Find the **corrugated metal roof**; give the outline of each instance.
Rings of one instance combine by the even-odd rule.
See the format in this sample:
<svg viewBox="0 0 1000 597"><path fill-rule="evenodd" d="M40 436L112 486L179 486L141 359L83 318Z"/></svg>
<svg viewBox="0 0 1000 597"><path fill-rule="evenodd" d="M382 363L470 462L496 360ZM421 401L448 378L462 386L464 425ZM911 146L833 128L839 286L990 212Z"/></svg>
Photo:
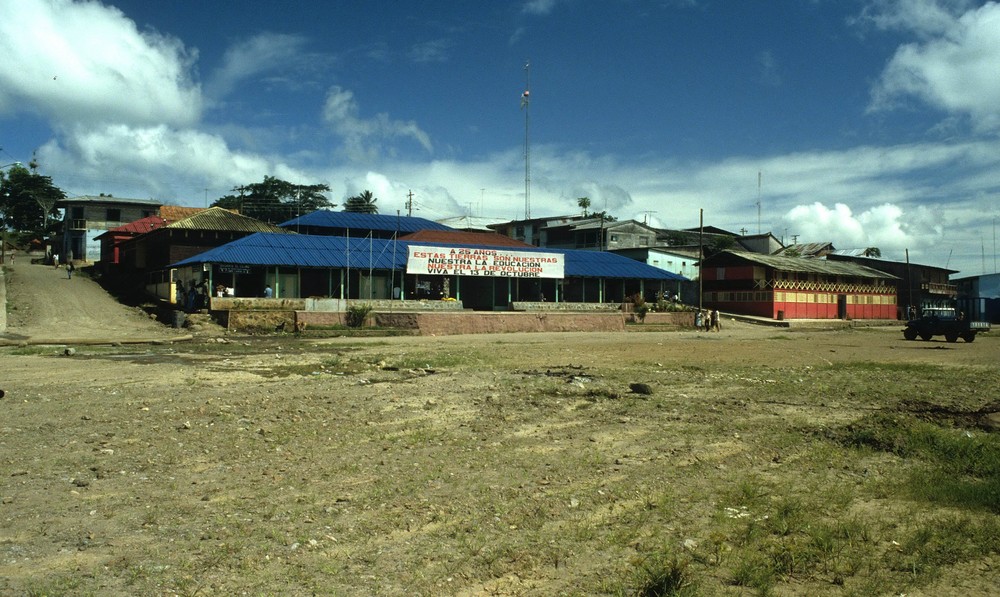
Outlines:
<svg viewBox="0 0 1000 597"><path fill-rule="evenodd" d="M479 231L490 232L489 226L507 221L499 218L491 218L479 216L462 215L435 220L440 224L444 225L456 230Z"/></svg>
<svg viewBox="0 0 1000 597"><path fill-rule="evenodd" d="M775 251L774 255L814 256L824 252L830 252L834 250L832 243L828 242L815 242L813 243L804 243L787 246Z"/></svg>
<svg viewBox="0 0 1000 597"><path fill-rule="evenodd" d="M149 216L111 229L107 232L115 232L135 234L143 234L152 230L163 227L167 224L167 220L160 216Z"/></svg>
<svg viewBox="0 0 1000 597"><path fill-rule="evenodd" d="M163 205L160 208L159 216L170 222L178 221L196 214L207 209L207 208L194 207L170 205Z"/></svg>
<svg viewBox="0 0 1000 597"><path fill-rule="evenodd" d="M275 266L317 268L342 268L405 269L410 242L389 239L283 234L256 233L171 265L172 268L206 263L260 266ZM657 280L685 280L684 277L615 254L596 251L522 248L518 251L563 254L565 259L565 276L570 277L615 278ZM452 247L477 248L492 248L484 245L448 245Z"/></svg>
<svg viewBox="0 0 1000 597"><path fill-rule="evenodd" d="M173 229L229 231L245 232L271 232L284 233L288 231L276 226L218 207L210 207L186 218L170 224L165 227Z"/></svg>
<svg viewBox="0 0 1000 597"><path fill-rule="evenodd" d="M373 214L327 210L318 210L288 221L278 225L284 228L292 228L298 225L308 227L342 229L365 231L372 230L392 233L397 231L401 234L406 234L422 230L452 230L452 228L424 218L416 217Z"/></svg>
<svg viewBox="0 0 1000 597"><path fill-rule="evenodd" d="M899 279L895 276L851 262L831 261L822 258L800 257L787 257L740 251L725 251L705 260L707 265L712 265L716 261L724 261L727 256L734 256L741 259L783 271L859 277L883 279Z"/></svg>

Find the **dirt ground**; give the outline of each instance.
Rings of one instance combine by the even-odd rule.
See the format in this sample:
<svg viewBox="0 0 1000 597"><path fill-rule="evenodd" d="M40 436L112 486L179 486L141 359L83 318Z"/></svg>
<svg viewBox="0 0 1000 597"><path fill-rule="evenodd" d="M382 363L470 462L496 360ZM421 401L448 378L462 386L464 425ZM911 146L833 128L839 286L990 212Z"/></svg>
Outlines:
<svg viewBox="0 0 1000 597"><path fill-rule="evenodd" d="M181 331L168 328L151 319L141 310L124 306L115 300L98 284L84 273L79 271L69 278L65 269L29 263L23 260L6 268L8 309L8 332L0 336L9 340L42 339L84 340L154 338L166 339L182 335Z"/></svg>
<svg viewBox="0 0 1000 597"><path fill-rule="evenodd" d="M859 457L821 443L817 434L912 399L974 413L999 400L996 388L962 382L963 389L931 397L912 380L922 368L963 379L997 369L1000 343L994 334L971 343L905 342L899 325L837 331L782 329L728 321L719 333L630 331L616 335L580 333L338 339L227 336L218 330L169 344L188 332L171 329L113 301L94 281L39 265L18 264L8 271L9 328L0 340L53 339L50 345L0 348L0 594L138 594L529 595L636 594L634 575L646 555L663 550L691 557L701 595L748 595L762 592L735 583L718 534L728 508L739 508L738 488L753 485L810 503L834 492L842 502L831 515L869 516L882 554L912 520L885 526L907 503L887 500L878 480L900 464L876 455ZM910 581L873 572L844 578L818 570L786 576L771 589L780 594L867 594L989 595L1000 585L998 554L987 552ZM156 344L128 346L75 345L70 356L58 340L119 340L154 339Z"/></svg>

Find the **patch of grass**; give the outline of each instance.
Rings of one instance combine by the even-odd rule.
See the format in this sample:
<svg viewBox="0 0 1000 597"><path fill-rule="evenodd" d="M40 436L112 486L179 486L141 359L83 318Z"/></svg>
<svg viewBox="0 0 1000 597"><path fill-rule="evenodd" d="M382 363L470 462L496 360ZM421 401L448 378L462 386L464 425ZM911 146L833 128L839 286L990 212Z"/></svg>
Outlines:
<svg viewBox="0 0 1000 597"><path fill-rule="evenodd" d="M842 440L849 445L890 453L922 464L909 475L904 487L912 498L970 509L981 509L1000 514L1000 439L995 435L961 429L947 428L906 415L878 413L849 426Z"/></svg>
<svg viewBox="0 0 1000 597"><path fill-rule="evenodd" d="M666 554L660 554L643 560L638 567L637 589L634 594L638 597L682 597L698 595L697 588L691 577L688 562Z"/></svg>

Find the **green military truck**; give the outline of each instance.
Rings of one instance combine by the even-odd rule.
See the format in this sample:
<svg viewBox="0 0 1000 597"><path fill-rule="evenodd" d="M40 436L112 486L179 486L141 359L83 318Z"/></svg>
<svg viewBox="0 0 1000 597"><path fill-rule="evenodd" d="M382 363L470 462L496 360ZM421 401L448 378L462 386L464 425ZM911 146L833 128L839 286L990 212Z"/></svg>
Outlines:
<svg viewBox="0 0 1000 597"><path fill-rule="evenodd" d="M944 336L948 342L957 342L959 337L969 343L974 341L977 333L988 332L991 328L990 323L983 321L972 321L965 317L963 313L953 308L935 308L924 308L920 318L908 321L903 331L905 340L914 340L918 337L926 341L935 336Z"/></svg>

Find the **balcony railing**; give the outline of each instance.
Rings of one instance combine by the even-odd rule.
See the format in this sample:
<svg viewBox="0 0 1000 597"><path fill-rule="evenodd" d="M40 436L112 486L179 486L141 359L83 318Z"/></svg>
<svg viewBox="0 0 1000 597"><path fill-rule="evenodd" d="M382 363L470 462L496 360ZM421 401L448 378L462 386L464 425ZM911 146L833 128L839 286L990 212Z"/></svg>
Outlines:
<svg viewBox="0 0 1000 597"><path fill-rule="evenodd" d="M940 294L953 296L957 296L957 286L955 285L939 283L924 283L921 288L931 294Z"/></svg>

